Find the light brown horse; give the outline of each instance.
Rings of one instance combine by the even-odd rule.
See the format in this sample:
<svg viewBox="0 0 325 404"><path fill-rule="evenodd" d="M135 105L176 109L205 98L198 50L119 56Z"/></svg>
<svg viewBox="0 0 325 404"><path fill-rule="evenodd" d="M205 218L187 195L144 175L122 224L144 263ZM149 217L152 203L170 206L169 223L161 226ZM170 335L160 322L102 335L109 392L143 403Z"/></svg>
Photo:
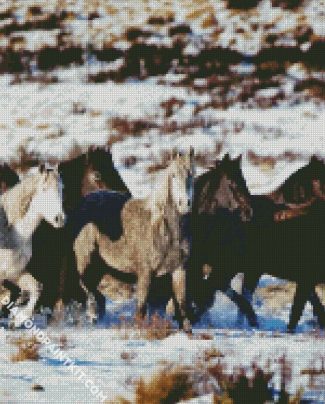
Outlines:
<svg viewBox="0 0 325 404"><path fill-rule="evenodd" d="M192 188L192 161L193 155L192 151L184 156L177 155L167 168L160 173L160 179L157 183L157 187L151 195L143 199L131 199L124 205L121 215L123 230L123 234L117 241L113 241L107 236L101 233L95 223L89 223L83 227L74 243L74 250L77 264L77 268L82 280L82 276L90 260L92 252L97 248L100 255L107 265L125 273L134 273L137 277L137 316L142 317L145 313L147 298L152 277L172 273L173 289L180 316L180 320L183 327L186 315L185 310L185 272L183 266L187 248L186 243L181 234L180 225L181 216L189 212L191 204Z"/></svg>

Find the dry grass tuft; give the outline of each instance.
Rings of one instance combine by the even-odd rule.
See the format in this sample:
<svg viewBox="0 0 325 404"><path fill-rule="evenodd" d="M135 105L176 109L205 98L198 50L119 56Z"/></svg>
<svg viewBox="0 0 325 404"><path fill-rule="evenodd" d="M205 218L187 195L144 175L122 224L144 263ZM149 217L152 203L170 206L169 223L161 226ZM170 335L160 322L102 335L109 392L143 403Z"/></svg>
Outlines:
<svg viewBox="0 0 325 404"><path fill-rule="evenodd" d="M164 110L164 114L165 118L169 118L176 112L181 108L184 106L185 102L184 100L178 99L174 97L173 97L168 100L161 103L160 105L163 110Z"/></svg>
<svg viewBox="0 0 325 404"><path fill-rule="evenodd" d="M136 387L136 404L169 404L176 403L182 400L193 398L193 393L191 380L189 372L184 368L177 366L171 369L163 369L155 375L153 377L150 381L145 381L140 379Z"/></svg>
<svg viewBox="0 0 325 404"><path fill-rule="evenodd" d="M121 359L125 361L127 364L131 364L132 360L136 358L137 357L137 353L132 351L122 351L120 355Z"/></svg>
<svg viewBox="0 0 325 404"><path fill-rule="evenodd" d="M68 348L68 339L66 335L62 334L59 338L59 346L61 350L64 350Z"/></svg>
<svg viewBox="0 0 325 404"><path fill-rule="evenodd" d="M264 370L253 362L249 369L238 366L233 369L232 374L228 371L218 350L213 348L200 354L194 364L189 366L169 363L164 363L158 372L153 375L150 380L140 379L135 385L135 398L131 403L140 404L174 404L195 398L208 395L213 397L213 404L259 403L272 402L272 392L269 383L274 374L269 371L270 364L266 363ZM301 400L303 391L299 390L294 396L287 393L286 387L291 378L292 364L283 356L278 359L281 369L281 389L280 394L282 402L290 404L298 404ZM130 404L126 399L115 399L114 403ZM209 358L217 358L217 363L212 364ZM321 372L317 371L317 375Z"/></svg>
<svg viewBox="0 0 325 404"><path fill-rule="evenodd" d="M220 396L214 395L214 399L213 404L234 404L234 400L229 397L227 393L224 393L224 394Z"/></svg>
<svg viewBox="0 0 325 404"><path fill-rule="evenodd" d="M35 391L43 391L45 390L43 386L39 384L33 384L32 386L32 390Z"/></svg>
<svg viewBox="0 0 325 404"><path fill-rule="evenodd" d="M13 340L12 343L16 346L18 347L18 352L11 357L12 362L29 361L29 360L33 361L37 361L40 357L39 352L40 343L41 342L37 341L36 337L20 337L18 338Z"/></svg>
<svg viewBox="0 0 325 404"><path fill-rule="evenodd" d="M153 314L150 318L130 320L126 320L122 317L120 320L120 324L117 329L122 339L134 339L157 340L161 340L166 338L174 333L175 331L173 328L171 321L162 317L158 314Z"/></svg>
<svg viewBox="0 0 325 404"><path fill-rule="evenodd" d="M211 348L209 348L204 351L203 354L204 361L207 362L211 361L213 359L219 358L223 358L224 356L217 348L213 347Z"/></svg>
<svg viewBox="0 0 325 404"><path fill-rule="evenodd" d="M223 365L219 361L216 365L209 367L208 371L217 381L223 393L215 398L215 403L238 403L242 401L243 396L249 402L253 403L258 398L261 403L272 399L272 395L268 385L272 377L272 374L264 371L255 364L252 364L253 376L248 376L245 369L239 367L230 375L226 373Z"/></svg>
<svg viewBox="0 0 325 404"><path fill-rule="evenodd" d="M212 332L211 333L205 332L200 332L198 333L193 334L189 337L192 339L199 340L213 340L214 338L214 336Z"/></svg>
<svg viewBox="0 0 325 404"><path fill-rule="evenodd" d="M171 321L162 317L158 314L153 314L149 319L141 320L136 320L136 327L140 332L140 336L145 339L150 340L158 340L165 339L173 333L173 329Z"/></svg>

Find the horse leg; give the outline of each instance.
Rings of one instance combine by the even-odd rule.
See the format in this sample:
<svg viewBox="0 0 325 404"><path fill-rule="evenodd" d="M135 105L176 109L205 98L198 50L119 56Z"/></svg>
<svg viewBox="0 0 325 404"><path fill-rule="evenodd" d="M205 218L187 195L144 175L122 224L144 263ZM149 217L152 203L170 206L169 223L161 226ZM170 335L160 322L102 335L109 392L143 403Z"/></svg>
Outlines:
<svg viewBox="0 0 325 404"><path fill-rule="evenodd" d="M223 291L228 298L234 302L238 306L240 311L246 316L251 327L257 328L258 326L258 322L256 314L251 304L245 297L234 290L229 286L228 287L223 290Z"/></svg>
<svg viewBox="0 0 325 404"><path fill-rule="evenodd" d="M137 299L137 303L136 318L140 320L143 319L146 313L147 305L147 299L149 291L149 289L151 281L151 275L150 270L147 269L139 273L138 276L136 295Z"/></svg>
<svg viewBox="0 0 325 404"><path fill-rule="evenodd" d="M319 324L321 328L325 328L325 310L324 306L321 301L315 289L314 289L311 294L309 299L313 307L313 310L315 317L319 318L318 319Z"/></svg>
<svg viewBox="0 0 325 404"><path fill-rule="evenodd" d="M4 280L2 284L3 286L4 287L10 291L10 302L15 303L17 301L21 294L21 289L15 284L7 280ZM8 318L10 313L10 311L7 306L3 306L2 311L3 314L5 318Z"/></svg>
<svg viewBox="0 0 325 404"><path fill-rule="evenodd" d="M213 291L219 290L223 292L226 296L238 306L240 311L246 316L251 327L258 328L258 323L256 314L250 302L241 294L232 289L230 285L234 274L233 272L228 273L224 273L222 270L218 271L214 267L210 276L210 283Z"/></svg>
<svg viewBox="0 0 325 404"><path fill-rule="evenodd" d="M308 284L308 286L307 287L300 284L297 284L296 292L294 298L293 304L290 316L289 323L287 328L288 332L293 333L295 330L297 326L302 314L306 303L311 295L311 289Z"/></svg>
<svg viewBox="0 0 325 404"><path fill-rule="evenodd" d="M244 276L244 278L242 288L242 294L245 299L252 305L253 301L253 296L257 287L259 281L260 275L255 273L255 271L247 271ZM238 322L239 324L243 324L243 322L244 314L242 310L238 310Z"/></svg>
<svg viewBox="0 0 325 404"><path fill-rule="evenodd" d="M97 271L97 265L93 262L92 262L81 277L83 285L89 293L93 295L95 299L97 308L97 321L98 323L102 322L105 316L106 312L105 310L106 302L105 296L98 290L98 286L103 277L103 273L101 271ZM96 266L96 268L92 267Z"/></svg>
<svg viewBox="0 0 325 404"><path fill-rule="evenodd" d="M173 297L175 308L175 313L181 329L189 330L190 326L189 322L186 318L186 273L184 268L180 267L172 273L172 281Z"/></svg>
<svg viewBox="0 0 325 404"><path fill-rule="evenodd" d="M251 304L253 300L253 296L258 285L260 277L260 274L256 274L256 272L254 271L247 271L245 274L244 278L243 289L243 295L247 298L245 299L249 300Z"/></svg>
<svg viewBox="0 0 325 404"><path fill-rule="evenodd" d="M25 308L18 312L17 316L14 319L14 323L17 328L27 319L31 318L33 314L36 304L40 296L40 289L39 284L36 280L30 273L25 273L21 275L18 281L18 285L23 293L25 291L29 293L29 300Z"/></svg>

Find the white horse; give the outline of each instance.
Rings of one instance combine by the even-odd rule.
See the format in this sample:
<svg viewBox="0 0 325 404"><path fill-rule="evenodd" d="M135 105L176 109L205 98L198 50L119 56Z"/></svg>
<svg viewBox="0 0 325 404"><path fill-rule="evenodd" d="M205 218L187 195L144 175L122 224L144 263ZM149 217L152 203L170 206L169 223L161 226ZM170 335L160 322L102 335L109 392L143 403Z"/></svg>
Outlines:
<svg viewBox="0 0 325 404"><path fill-rule="evenodd" d="M131 199L125 203L121 214L123 230L122 237L118 241L113 241L99 231L98 227L93 222L85 225L74 242L74 249L78 271L82 277L90 261L92 253L97 247L100 255L107 265L125 273L133 273L137 275L137 315L142 317L145 313L148 294L152 277L172 273L173 289L179 313L181 325L185 326L184 321L186 317L185 308L185 272L183 266L188 247L180 229L181 216L188 213L191 206L193 167L192 150L189 155L177 156L166 169L161 172L161 181L157 182L157 188L149 197L142 199ZM84 283L83 288L88 289ZM108 210L107 215L111 214Z"/></svg>
<svg viewBox="0 0 325 404"><path fill-rule="evenodd" d="M40 294L38 283L25 269L32 255L32 236L38 226L43 219L56 228L63 227L65 220L62 203L62 189L59 175L56 170L47 170L42 166L36 174L27 175L23 180L0 197L0 284L7 280L19 286L22 292L29 292L29 300L26 306L20 311L18 316L14 319L15 326L21 325L24 319L32 317L34 309Z"/></svg>

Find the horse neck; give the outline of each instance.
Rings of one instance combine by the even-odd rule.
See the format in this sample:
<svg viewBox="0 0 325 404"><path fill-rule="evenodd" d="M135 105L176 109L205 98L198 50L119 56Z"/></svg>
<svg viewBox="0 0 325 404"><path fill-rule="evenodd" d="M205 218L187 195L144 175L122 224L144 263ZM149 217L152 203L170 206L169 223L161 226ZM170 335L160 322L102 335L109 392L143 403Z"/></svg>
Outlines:
<svg viewBox="0 0 325 404"><path fill-rule="evenodd" d="M177 209L175 203L173 203L169 186L170 184L170 180L167 172L166 175L162 177L162 180L159 187L156 188L152 195L148 196L146 200L146 203L150 210L151 210L152 220L154 224L159 226L164 226L164 231L175 233L175 223L178 225L180 218L180 214Z"/></svg>
<svg viewBox="0 0 325 404"><path fill-rule="evenodd" d="M13 227L18 234L23 239L27 242L31 239L36 229L40 223L42 219L40 214L36 211L34 206L33 201L32 201L27 211L23 217L15 223L14 223Z"/></svg>

